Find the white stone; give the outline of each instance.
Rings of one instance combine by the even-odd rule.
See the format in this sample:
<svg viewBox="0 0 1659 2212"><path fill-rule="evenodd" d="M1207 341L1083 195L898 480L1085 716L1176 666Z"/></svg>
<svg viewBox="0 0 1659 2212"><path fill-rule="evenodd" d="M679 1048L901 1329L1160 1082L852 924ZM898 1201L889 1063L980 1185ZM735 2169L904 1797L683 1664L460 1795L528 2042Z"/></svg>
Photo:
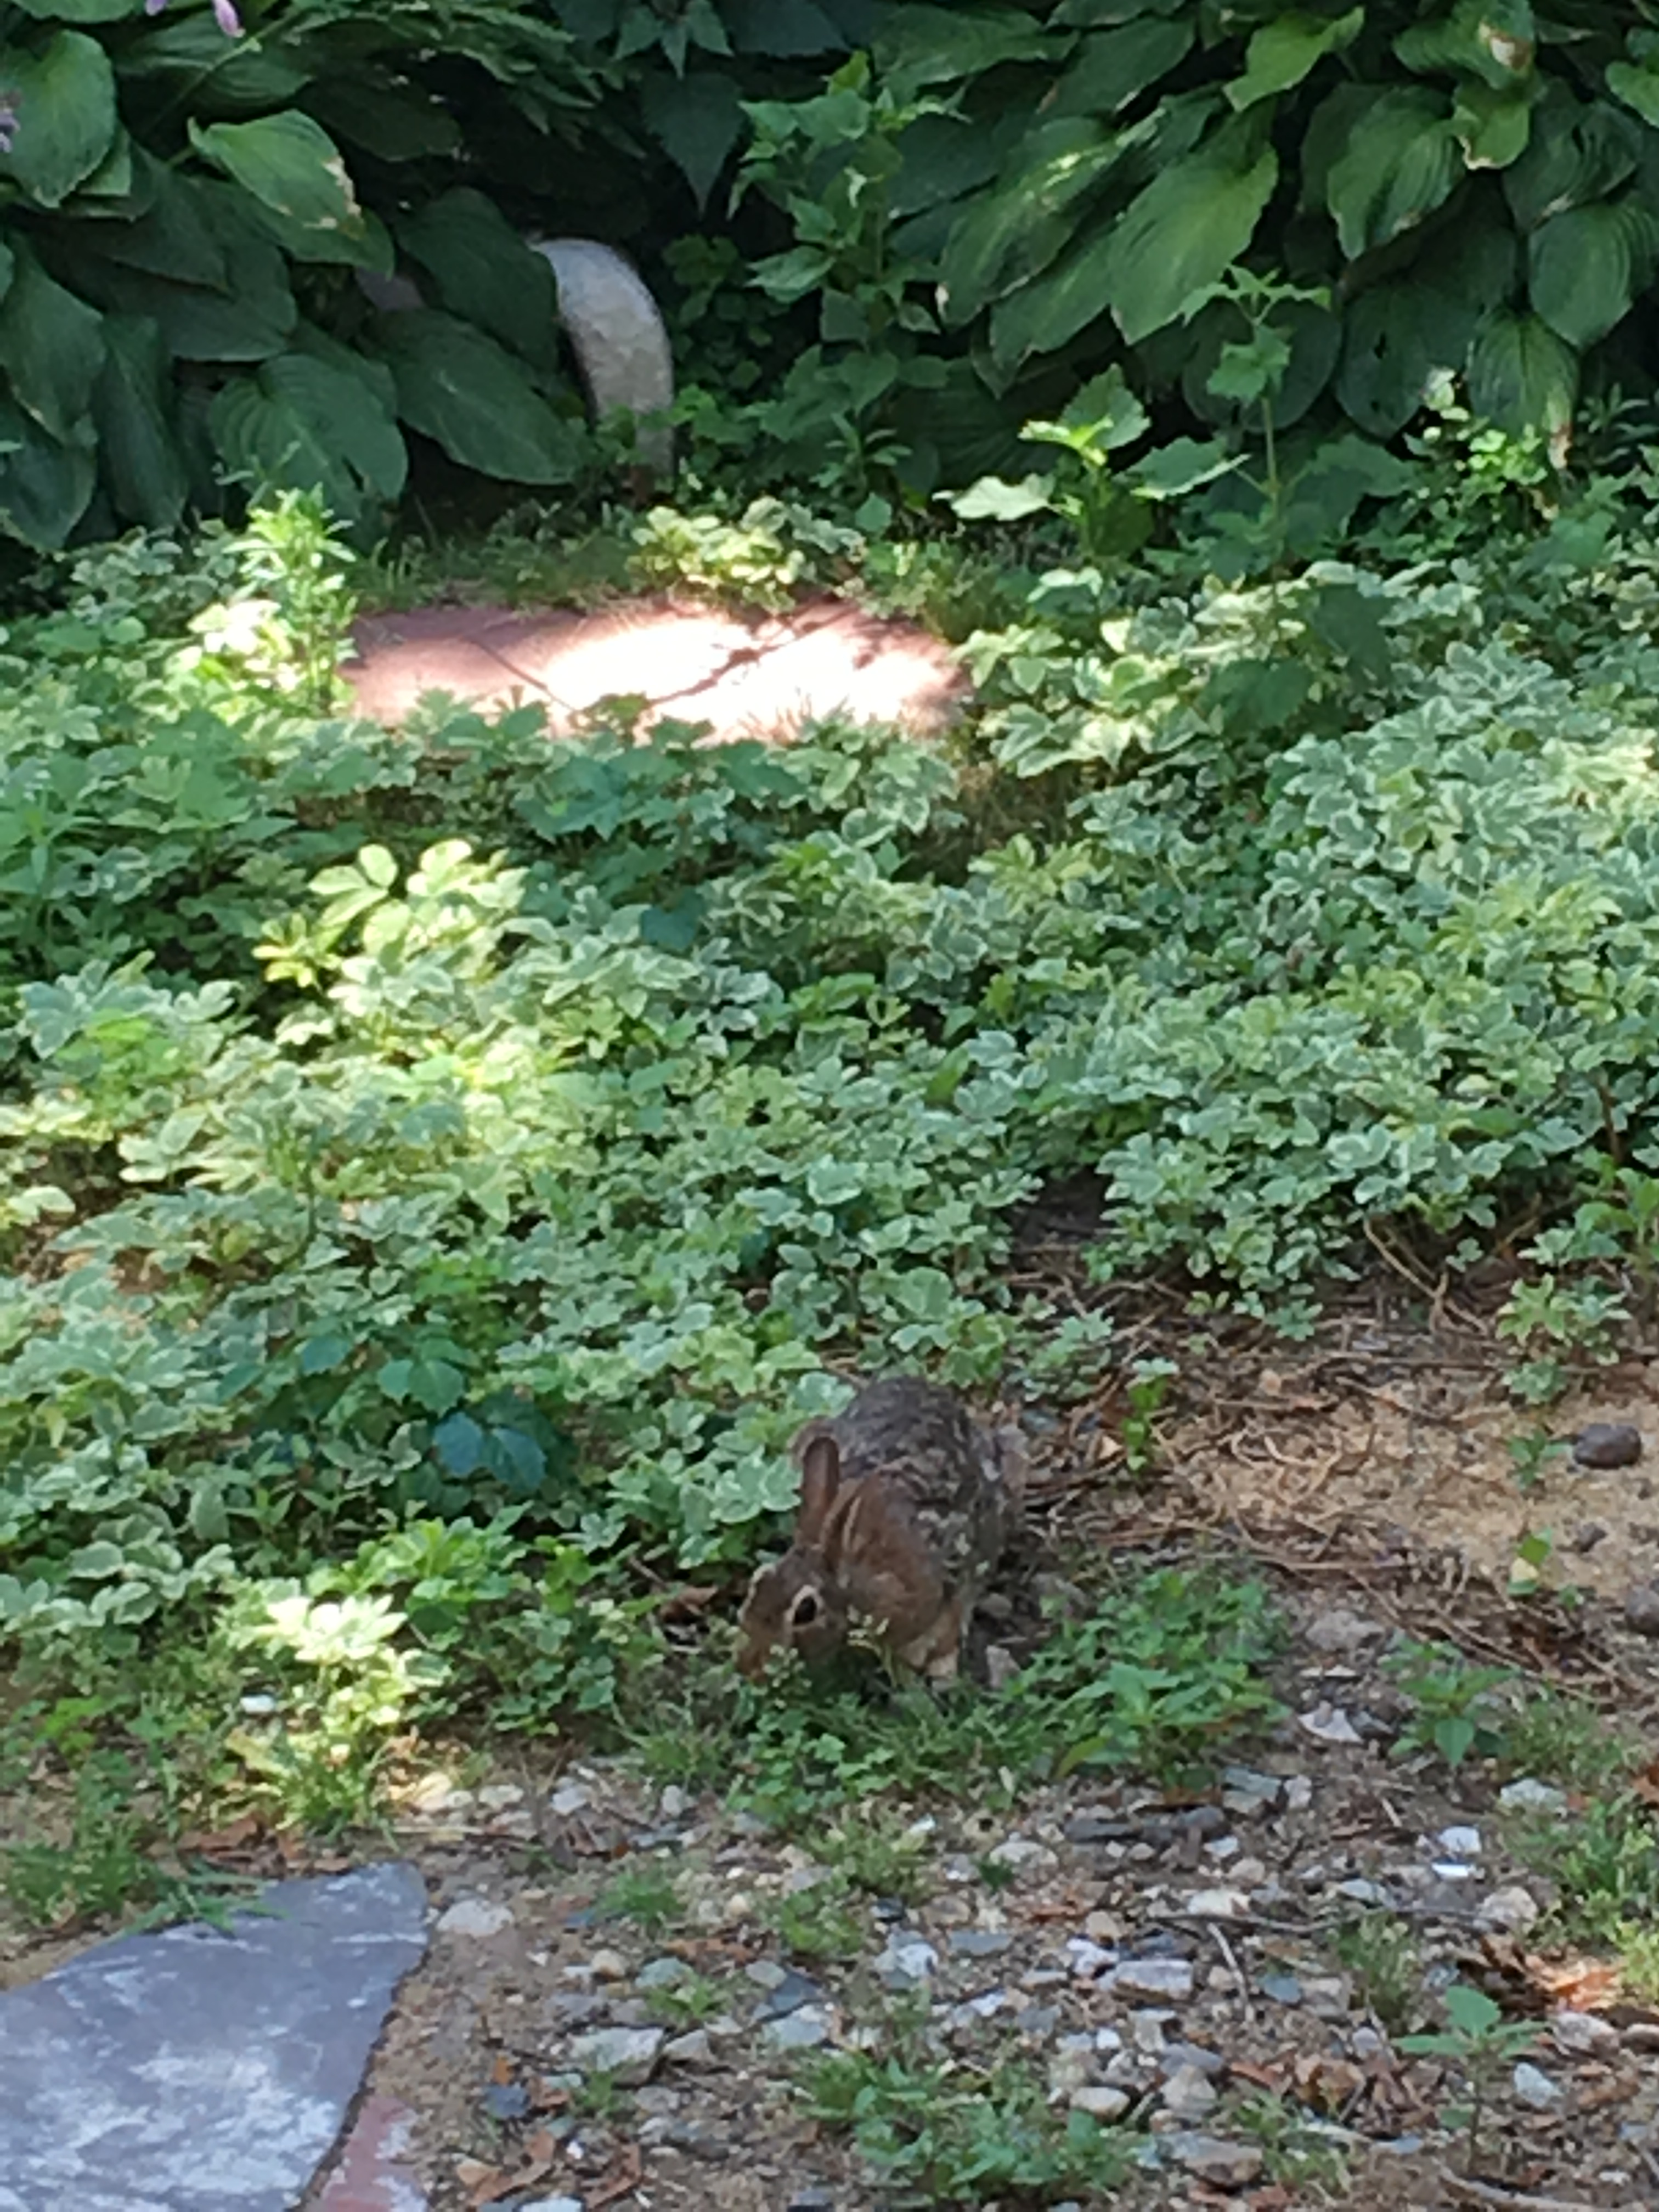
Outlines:
<svg viewBox="0 0 1659 2212"><path fill-rule="evenodd" d="M1361 1744L1362 1739L1344 1710L1323 1701L1309 1711L1298 1716L1298 1722L1304 1731L1316 1741L1332 1746L1356 1747Z"/></svg>
<svg viewBox="0 0 1659 2212"><path fill-rule="evenodd" d="M1091 1979L1113 1963L1114 1953L1085 1938L1076 1937L1068 1940L1066 1948L1073 1975L1081 1979Z"/></svg>
<svg viewBox="0 0 1659 2212"><path fill-rule="evenodd" d="M629 1970L629 1961L623 1954L613 1948L603 1948L592 1953L589 1963L595 1978L605 1981L617 1982L627 1978Z"/></svg>
<svg viewBox="0 0 1659 2212"><path fill-rule="evenodd" d="M912 1986L927 1981L937 1970L939 1960L937 1951L925 1940L915 1937L892 1940L874 1961L874 1969L887 1987Z"/></svg>
<svg viewBox="0 0 1659 2212"><path fill-rule="evenodd" d="M1132 2100L1125 2091L1107 2084L1085 2083L1072 2090L1069 2100L1071 2107L1103 2123L1110 2123L1121 2118L1129 2108Z"/></svg>
<svg viewBox="0 0 1659 2212"><path fill-rule="evenodd" d="M1535 1925L1540 1917L1541 1908L1530 1892L1517 1884L1494 1890L1480 1905L1476 1914L1477 1926L1488 1932L1524 1933Z"/></svg>
<svg viewBox="0 0 1659 2212"><path fill-rule="evenodd" d="M445 1911L436 1923L439 1934L479 1940L490 1938L513 1924L514 1914L507 1905L480 1898L471 1897L460 1899Z"/></svg>
<svg viewBox="0 0 1659 2212"><path fill-rule="evenodd" d="M1198 1918L1219 1920L1237 1918L1249 1910L1249 1899L1243 1892L1234 1888L1219 1887L1198 1891L1187 1899L1186 1907L1188 1913Z"/></svg>
<svg viewBox="0 0 1659 2212"><path fill-rule="evenodd" d="M621 2086L637 2087L648 2080L667 2041L665 2031L657 2027L611 2027L597 2029L575 2038L572 2046L573 2060L584 2074L597 2073L610 2076Z"/></svg>
<svg viewBox="0 0 1659 2212"><path fill-rule="evenodd" d="M769 2049L778 2051L805 2051L820 2047L831 2037L831 2023L828 2014L816 2007L804 2007L783 2017L766 2023L761 2032L761 2039Z"/></svg>
<svg viewBox="0 0 1659 2212"><path fill-rule="evenodd" d="M1218 2100L1218 2094L1212 2082L1198 2067L1182 2064L1164 2084L1160 2094L1164 2107L1181 2120L1195 2122L1206 2118Z"/></svg>
<svg viewBox="0 0 1659 2212"><path fill-rule="evenodd" d="M561 321L570 342L596 416L624 408L641 416L664 412L673 404L674 380L672 349L663 319L647 287L630 263L611 246L584 238L530 241L555 270ZM665 470L672 465L672 434L665 428L643 434L640 451L653 467Z"/></svg>
<svg viewBox="0 0 1659 2212"><path fill-rule="evenodd" d="M551 1793L549 1801L550 1809L557 1816L568 1817L588 1808L591 1802L590 1794L586 1786L578 1782L563 1783Z"/></svg>
<svg viewBox="0 0 1659 2212"><path fill-rule="evenodd" d="M1288 1778L1285 1789L1285 1802L1288 1810L1299 1813L1307 1810L1311 1804L1313 1796L1313 1784L1311 1778L1304 1774Z"/></svg>
<svg viewBox="0 0 1659 2212"><path fill-rule="evenodd" d="M1200 2180L1224 2190L1243 2189L1260 2177L1265 2162L1263 2152L1255 2146L1237 2143L1201 2133L1176 2132L1164 2139L1164 2148L1176 2162Z"/></svg>
<svg viewBox="0 0 1659 2212"><path fill-rule="evenodd" d="M1563 1790L1533 1778L1522 1778L1506 1785L1500 1790L1498 1802L1504 1809L1533 1811L1552 1814L1565 1812L1568 1804L1567 1796Z"/></svg>
<svg viewBox="0 0 1659 2212"><path fill-rule="evenodd" d="M1440 1831L1435 1840L1437 1848L1449 1858L1458 1860L1479 1859L1482 1856L1483 1844L1480 1829L1470 1826L1450 1826Z"/></svg>
<svg viewBox="0 0 1659 2212"><path fill-rule="evenodd" d="M1194 1987L1194 1972L1191 1964L1183 1959L1152 1958L1123 1961L1107 1978L1111 1988L1121 1994L1182 2002L1191 1997Z"/></svg>
<svg viewBox="0 0 1659 2212"><path fill-rule="evenodd" d="M1515 2067L1512 2077L1513 2090L1518 2099L1533 2109L1540 2111L1548 2110L1559 2101L1562 2094L1561 2087L1534 2064L1523 2061Z"/></svg>
<svg viewBox="0 0 1659 2212"><path fill-rule="evenodd" d="M1617 2030L1610 2023L1593 2014L1571 2010L1562 2010L1554 2014L1550 2023L1551 2034L1557 2049L1569 2056L1593 2056L1617 2049L1620 2039Z"/></svg>

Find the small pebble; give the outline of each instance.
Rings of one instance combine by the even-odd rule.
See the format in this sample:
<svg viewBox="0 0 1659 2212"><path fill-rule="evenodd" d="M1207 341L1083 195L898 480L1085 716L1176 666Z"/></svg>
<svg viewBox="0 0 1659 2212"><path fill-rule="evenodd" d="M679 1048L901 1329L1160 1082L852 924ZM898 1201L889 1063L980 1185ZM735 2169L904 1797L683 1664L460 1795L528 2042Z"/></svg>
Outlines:
<svg viewBox="0 0 1659 2212"><path fill-rule="evenodd" d="M1335 1746L1358 1746L1364 1741L1346 1711L1326 1702L1322 1702L1310 1711L1298 1716L1299 1724L1306 1734L1322 1743Z"/></svg>
<svg viewBox="0 0 1659 2212"><path fill-rule="evenodd" d="M1012 1939L1009 1931L977 1929L958 1929L951 1931L947 1938L947 1948L954 1956L973 1958L983 1958L999 1955L1011 1948Z"/></svg>
<svg viewBox="0 0 1659 2212"><path fill-rule="evenodd" d="M1610 2023L1595 2015L1565 2009L1554 2014L1550 2022L1551 2037L1558 2050L1568 2056L1595 2056L1616 2049L1620 2040L1619 2033Z"/></svg>
<svg viewBox="0 0 1659 2212"><path fill-rule="evenodd" d="M1192 1997L1194 1975L1191 1964L1183 1959L1152 1959L1126 1960L1112 1970L1107 1978L1112 1990L1127 1996L1139 1996L1182 2002Z"/></svg>
<svg viewBox="0 0 1659 2212"><path fill-rule="evenodd" d="M566 2195L520 2202L519 2212L584 2212L583 2200Z"/></svg>
<svg viewBox="0 0 1659 2212"><path fill-rule="evenodd" d="M1388 1632L1384 1625L1340 1606L1323 1610L1310 1621L1304 1632L1304 1639L1312 1650L1332 1656L1351 1654Z"/></svg>
<svg viewBox="0 0 1659 2212"><path fill-rule="evenodd" d="M1659 1638L1659 1583L1637 1585L1627 1596L1625 1609L1625 1624L1634 1632L1648 1637Z"/></svg>
<svg viewBox="0 0 1659 2212"><path fill-rule="evenodd" d="M1104 2123L1110 2123L1121 2118L1129 2108L1132 2099L1124 2090L1106 2084L1084 2083L1071 2091L1068 2100L1072 2108Z"/></svg>
<svg viewBox="0 0 1659 2212"><path fill-rule="evenodd" d="M550 1810L556 1815L568 1817L586 1809L591 1802L589 1791L582 1784L572 1782L562 1784L551 1793L549 1802Z"/></svg>
<svg viewBox="0 0 1659 2212"><path fill-rule="evenodd" d="M762 2041L774 2051L798 2051L819 2048L830 2039L832 2024L825 2013L810 2006L769 2021L761 2028Z"/></svg>
<svg viewBox="0 0 1659 2212"><path fill-rule="evenodd" d="M507 1905L479 1898L461 1898L441 1915L436 1924L437 1933L478 1940L487 1940L513 1924L514 1914Z"/></svg>
<svg viewBox="0 0 1659 2212"><path fill-rule="evenodd" d="M1468 1826L1455 1826L1441 1830L1435 1840L1439 1849L1451 1858L1460 1860L1479 1859L1482 1852L1482 1839L1479 1829Z"/></svg>
<svg viewBox="0 0 1659 2212"><path fill-rule="evenodd" d="M665 2045L663 2057L671 2064L696 2068L708 2067L716 2063L716 2057L708 2033L702 2029L696 2029L672 2039Z"/></svg>
<svg viewBox="0 0 1659 2212"><path fill-rule="evenodd" d="M1497 1889L1483 1900L1476 1913L1476 1923L1483 1931L1513 1934L1528 1932L1540 1917L1541 1908L1528 1890L1516 1884Z"/></svg>
<svg viewBox="0 0 1659 2212"><path fill-rule="evenodd" d="M1207 2185L1230 2191L1245 2188L1258 2179L1264 2167L1264 2154L1258 2148L1197 2132L1182 2131L1164 2137L1162 2148L1174 2161Z"/></svg>
<svg viewBox="0 0 1659 2212"><path fill-rule="evenodd" d="M1498 1806L1506 1810L1521 1810L1554 1814L1565 1811L1568 1802L1566 1793L1556 1787L1533 1778L1522 1778L1505 1785L1498 1794Z"/></svg>
<svg viewBox="0 0 1659 2212"><path fill-rule="evenodd" d="M684 1960L676 1956L666 1955L650 1961L641 1969L635 1978L635 1986L641 1990L654 1990L677 1987L693 1978L693 1970Z"/></svg>
<svg viewBox="0 0 1659 2212"><path fill-rule="evenodd" d="M617 1982L627 1978L629 1972L629 1961L619 1951L603 1947L593 1953L589 1962L594 1978L603 1981Z"/></svg>
<svg viewBox="0 0 1659 2212"><path fill-rule="evenodd" d="M1551 2108L1560 2100L1562 2092L1559 2085L1536 2066L1528 2062L1522 2062L1515 2067L1512 2077L1513 2092L1520 2100L1534 2110L1543 2111Z"/></svg>
<svg viewBox="0 0 1659 2212"><path fill-rule="evenodd" d="M1572 1456L1577 1465L1595 1469L1616 1469L1633 1465L1642 1457L1643 1440L1640 1431L1631 1424L1595 1423L1585 1425L1574 1438Z"/></svg>
<svg viewBox="0 0 1659 2212"><path fill-rule="evenodd" d="M622 2087L639 2086L649 2079L667 2040L665 2031L656 2027L617 2027L596 2029L576 2038L572 2046L573 2060L584 2074L597 2073L611 2076Z"/></svg>
<svg viewBox="0 0 1659 2212"><path fill-rule="evenodd" d="M483 2094L482 2104L490 2117L498 2120L507 2121L522 2118L529 2109L529 2094L520 2083L497 2083L488 2084Z"/></svg>
<svg viewBox="0 0 1659 2212"><path fill-rule="evenodd" d="M1208 2117L1218 2100L1218 2093L1206 2075L1193 2065L1182 2065L1164 2082L1159 2095L1164 2109L1182 2121L1200 2121Z"/></svg>
<svg viewBox="0 0 1659 2212"><path fill-rule="evenodd" d="M920 1938L893 1939L874 1961L874 1969L884 1986L890 1990L902 1990L927 1982L939 1966L939 1955L933 1945Z"/></svg>
<svg viewBox="0 0 1659 2212"><path fill-rule="evenodd" d="M1274 2002L1285 2006L1295 2006L1301 2003L1303 1997L1302 1984L1296 1977L1289 1975L1270 1975L1261 1978L1257 1985L1262 1993Z"/></svg>
<svg viewBox="0 0 1659 2212"><path fill-rule="evenodd" d="M1186 1911L1194 1917L1201 1919L1226 1920L1237 1918L1249 1911L1249 1898L1243 1891L1232 1888L1212 1888L1196 1892L1186 1900Z"/></svg>

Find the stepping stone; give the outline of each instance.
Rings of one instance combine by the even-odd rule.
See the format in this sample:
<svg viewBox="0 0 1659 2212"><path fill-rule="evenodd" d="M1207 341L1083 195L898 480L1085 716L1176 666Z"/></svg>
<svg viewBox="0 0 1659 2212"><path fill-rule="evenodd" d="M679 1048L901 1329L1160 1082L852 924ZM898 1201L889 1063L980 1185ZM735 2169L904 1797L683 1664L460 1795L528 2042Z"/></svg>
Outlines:
<svg viewBox="0 0 1659 2212"><path fill-rule="evenodd" d="M96 1945L35 1983L0 1996L0 2212L293 2212L339 2134L401 1979L425 1954L427 1899L415 1868L391 1862L337 1878L295 1880L269 1886L258 1911L234 1914L228 1935L197 1923Z"/></svg>
<svg viewBox="0 0 1659 2212"><path fill-rule="evenodd" d="M657 599L634 600L586 614L565 610L517 612L501 606L440 606L366 617L356 627L358 657L344 669L360 712L390 723L402 720L426 692L442 691L491 711L524 702L542 705L554 734L568 732L605 698L643 698L647 725L665 719L709 725L715 741L789 736L810 720L842 714L858 722L894 722L922 734L943 729L968 694L967 678L947 647L917 625L823 597L778 616L750 616Z"/></svg>

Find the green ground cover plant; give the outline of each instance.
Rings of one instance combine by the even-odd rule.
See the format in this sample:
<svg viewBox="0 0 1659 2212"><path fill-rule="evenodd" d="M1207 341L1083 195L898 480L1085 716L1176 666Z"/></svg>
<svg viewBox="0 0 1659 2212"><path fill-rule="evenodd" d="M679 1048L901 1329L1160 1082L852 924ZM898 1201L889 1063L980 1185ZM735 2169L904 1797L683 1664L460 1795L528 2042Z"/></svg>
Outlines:
<svg viewBox="0 0 1659 2212"><path fill-rule="evenodd" d="M733 1578L793 1500L786 1437L872 1362L1059 1397L1111 1359L1111 1285L1155 1268L1297 1331L1380 1227L1453 1271L1508 1238L1521 1263L1507 1322L1534 1377L1607 1355L1647 1308L1658 1123L1650 457L1630 423L1608 418L1602 471L1538 503L1525 442L1490 442L1449 406L1403 481L1368 500L1340 550L1297 562L1281 528L1222 530L1200 495L1136 559L1085 543L1080 509L906 530L793 507L612 523L618 574L685 546L704 583L781 561L786 586L836 579L885 605L950 600L983 703L948 747L830 724L782 750L604 715L577 738L550 740L536 714L434 708L394 732L351 719L336 673L355 597L378 586L307 496L288 495L235 534L136 538L61 565L7 624L0 694L0 1635L48 1714L88 1699L98 1741L148 1729L181 1791L335 1827L373 1816L405 1744L432 1731L643 1730L662 1591L687 1571ZM1095 1765L1177 1773L1263 1716L1273 1638L1260 1593L1231 1583L1107 1595L1008 1687L976 1753L959 1714L777 1696L744 1711L748 1789L813 1797ZM1081 1165L1103 1179L1097 1311L1063 1313L1009 1268L1020 1207ZM1425 1751L1483 1756L1486 1687L1426 1664L1414 1686ZM1149 1456L1164 1376L1128 1362L1125 1385Z"/></svg>

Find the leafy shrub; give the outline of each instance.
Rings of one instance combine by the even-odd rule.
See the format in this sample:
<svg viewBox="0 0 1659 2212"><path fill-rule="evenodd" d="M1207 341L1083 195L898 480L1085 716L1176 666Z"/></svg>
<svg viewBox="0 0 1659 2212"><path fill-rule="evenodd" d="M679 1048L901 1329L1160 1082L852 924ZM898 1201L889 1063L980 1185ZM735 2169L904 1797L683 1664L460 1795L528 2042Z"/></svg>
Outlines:
<svg viewBox="0 0 1659 2212"><path fill-rule="evenodd" d="M456 166L483 86L525 126L557 135L585 91L567 36L520 0L434 0L367 9L332 0L234 9L94 0L54 8L9 8L0 55L0 102L9 118L0 174L0 528L38 548L135 522L170 530L189 505L216 512L222 486L319 491L337 515L372 520L400 497L409 472L408 432L432 441L465 468L529 484L568 483L583 462L576 400L558 372L552 272ZM415 313L377 315L354 280L359 271L389 276L399 258L419 271L429 306Z"/></svg>

